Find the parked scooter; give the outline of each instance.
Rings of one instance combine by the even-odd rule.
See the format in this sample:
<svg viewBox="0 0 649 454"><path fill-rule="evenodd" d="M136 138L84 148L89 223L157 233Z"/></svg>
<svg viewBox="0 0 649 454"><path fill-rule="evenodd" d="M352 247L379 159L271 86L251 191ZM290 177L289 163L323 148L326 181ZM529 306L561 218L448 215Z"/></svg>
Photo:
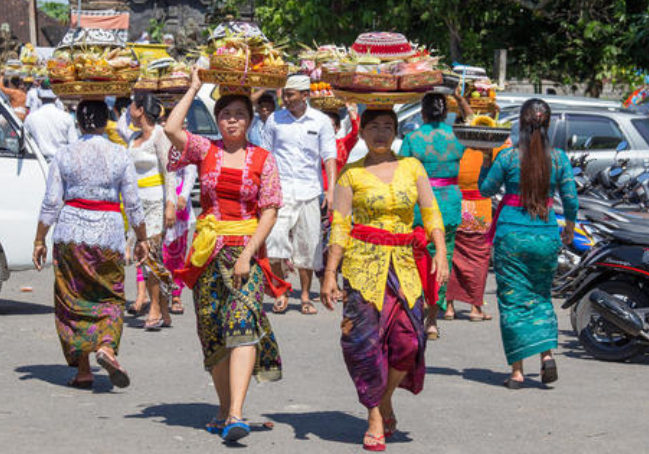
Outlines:
<svg viewBox="0 0 649 454"><path fill-rule="evenodd" d="M602 238L596 246L585 255L577 267L555 280L554 295L566 299L562 308L572 308L571 319L576 333L584 348L596 358L611 361L624 361L643 352L649 345L643 335L649 310L649 222L638 218L632 223L618 223L605 219L601 213L591 213L586 216L592 221L585 230ZM645 321L640 325L638 318ZM610 296L606 298L602 291Z"/></svg>

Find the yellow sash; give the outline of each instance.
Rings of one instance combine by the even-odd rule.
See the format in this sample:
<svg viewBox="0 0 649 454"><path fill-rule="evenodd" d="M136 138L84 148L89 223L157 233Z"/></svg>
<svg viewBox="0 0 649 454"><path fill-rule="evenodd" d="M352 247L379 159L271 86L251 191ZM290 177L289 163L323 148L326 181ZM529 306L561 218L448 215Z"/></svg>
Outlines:
<svg viewBox="0 0 649 454"><path fill-rule="evenodd" d="M138 180L138 187L142 188L146 188L160 186L164 184L164 179L163 175L159 174L155 174L148 177L145 177Z"/></svg>
<svg viewBox="0 0 649 454"><path fill-rule="evenodd" d="M218 221L213 215L210 215L198 220L196 224L196 230L197 234L192 243L193 251L191 258L191 263L197 267L203 267L213 253L218 236L234 236L253 235L256 230L258 224L258 220L254 219L235 221Z"/></svg>

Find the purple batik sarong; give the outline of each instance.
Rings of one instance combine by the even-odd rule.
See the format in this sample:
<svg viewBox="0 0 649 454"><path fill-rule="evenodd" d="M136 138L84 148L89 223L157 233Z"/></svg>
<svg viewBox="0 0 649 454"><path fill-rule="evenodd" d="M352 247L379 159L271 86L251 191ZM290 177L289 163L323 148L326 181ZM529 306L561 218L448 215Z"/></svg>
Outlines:
<svg viewBox="0 0 649 454"><path fill-rule="evenodd" d="M422 389L425 375L425 349L426 345L423 318L424 298L419 298L413 308L409 309L394 270L391 266L388 276L384 302L381 312L372 304L364 300L360 292L351 288L347 280L343 284L348 297L343 312L341 345L348 370L357 390L360 402L369 409L379 405L387 386L389 368L409 372L399 386L417 395Z"/></svg>

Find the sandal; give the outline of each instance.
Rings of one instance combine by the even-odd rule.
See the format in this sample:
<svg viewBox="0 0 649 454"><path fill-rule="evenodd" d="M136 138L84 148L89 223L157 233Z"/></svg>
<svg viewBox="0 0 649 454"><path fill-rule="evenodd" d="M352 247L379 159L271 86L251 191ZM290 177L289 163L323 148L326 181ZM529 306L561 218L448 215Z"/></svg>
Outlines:
<svg viewBox="0 0 649 454"><path fill-rule="evenodd" d="M383 419L384 431L384 437L387 439L393 436L397 431L397 421L395 416L393 412L392 415L387 419Z"/></svg>
<svg viewBox="0 0 649 454"><path fill-rule="evenodd" d="M124 388L128 387L130 383L130 379L125 369L118 363L116 359L104 351L99 349L96 354L96 359L99 365L103 367L109 374L110 381L111 381L115 387Z"/></svg>
<svg viewBox="0 0 649 454"><path fill-rule="evenodd" d="M364 437L367 439L371 439L376 443L372 444L369 444L363 441L363 449L369 451L377 452L381 452L386 450L385 435L376 435L366 432Z"/></svg>
<svg viewBox="0 0 649 454"><path fill-rule="evenodd" d="M289 300L289 298L285 295L280 295L276 300L273 306L273 312L277 314L281 314L285 313L288 308Z"/></svg>
<svg viewBox="0 0 649 454"><path fill-rule="evenodd" d="M173 297L171 306L169 310L171 314L178 315L183 315L184 313L184 307L179 297Z"/></svg>
<svg viewBox="0 0 649 454"><path fill-rule="evenodd" d="M482 312L483 313L478 314L474 314L469 316L469 320L472 322L476 322L489 321L493 319L493 317L492 316Z"/></svg>
<svg viewBox="0 0 649 454"><path fill-rule="evenodd" d="M301 313L304 315L314 315L318 313L318 311L314 305L314 304L309 301L310 302L301 302Z"/></svg>
<svg viewBox="0 0 649 454"><path fill-rule="evenodd" d="M160 331L165 325L163 318L158 318L160 319L152 320L153 321L148 320L141 326L145 331L154 332Z"/></svg>
<svg viewBox="0 0 649 454"><path fill-rule="evenodd" d="M523 381L519 381L509 378L504 382L504 386L509 389L513 390L517 390L522 388L524 383Z"/></svg>
<svg viewBox="0 0 649 454"><path fill-rule="evenodd" d="M212 434L221 435L225 427L226 420L225 419L221 420L216 417L214 417L211 421L206 424L205 428L208 432Z"/></svg>
<svg viewBox="0 0 649 454"><path fill-rule="evenodd" d="M249 425L242 419L232 416L228 420L228 422L225 426L222 432L222 438L227 442L235 442L249 435L251 430Z"/></svg>
<svg viewBox="0 0 649 454"><path fill-rule="evenodd" d="M135 317L139 317L145 315L148 311L150 306L150 302L147 302L142 305L140 309L137 309L135 303L131 304L127 309L126 312L131 315Z"/></svg>
<svg viewBox="0 0 649 454"><path fill-rule="evenodd" d="M429 326L426 330L427 339L430 340L438 340L440 337L440 332L439 327L435 326ZM435 330L431 332L431 328Z"/></svg>
<svg viewBox="0 0 649 454"><path fill-rule="evenodd" d="M93 387L93 380L79 380L76 376L67 382L67 386L79 389L87 390L91 390Z"/></svg>
<svg viewBox="0 0 649 454"><path fill-rule="evenodd" d="M548 384L554 382L558 380L558 372L556 362L553 358L542 362L541 371L541 379L544 384Z"/></svg>

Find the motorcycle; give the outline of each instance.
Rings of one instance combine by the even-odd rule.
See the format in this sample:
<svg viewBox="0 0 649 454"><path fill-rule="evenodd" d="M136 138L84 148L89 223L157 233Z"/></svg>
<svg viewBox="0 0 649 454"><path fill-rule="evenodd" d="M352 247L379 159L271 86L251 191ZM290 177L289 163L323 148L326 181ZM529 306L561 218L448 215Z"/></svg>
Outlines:
<svg viewBox="0 0 649 454"><path fill-rule="evenodd" d="M649 222L641 219L626 223L613 222L600 212L586 214L591 222L585 227L587 232L601 238L597 245L583 257L578 266L556 279L553 293L555 297L566 298L562 308L571 309L571 322L580 342L589 353L598 359L610 361L624 361L645 351L649 346L644 335L649 309Z"/></svg>

